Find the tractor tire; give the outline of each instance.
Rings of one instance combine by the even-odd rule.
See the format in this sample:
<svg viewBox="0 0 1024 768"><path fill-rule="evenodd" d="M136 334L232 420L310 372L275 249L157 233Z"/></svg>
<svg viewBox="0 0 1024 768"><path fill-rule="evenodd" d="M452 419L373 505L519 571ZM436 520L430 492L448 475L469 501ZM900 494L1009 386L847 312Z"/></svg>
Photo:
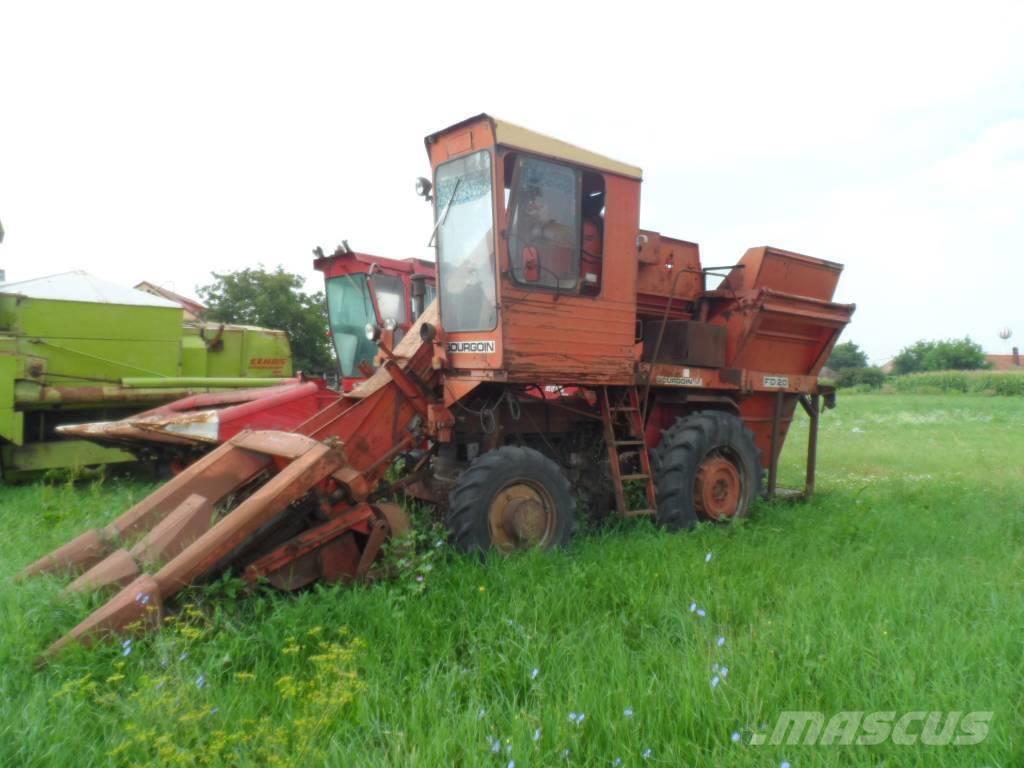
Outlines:
<svg viewBox="0 0 1024 768"><path fill-rule="evenodd" d="M700 521L720 521L747 516L754 501L760 493L761 479L761 454L750 431L736 415L719 411L699 411L679 419L664 432L653 456L657 504L656 521L672 530L691 529Z"/></svg>
<svg viewBox="0 0 1024 768"><path fill-rule="evenodd" d="M575 528L575 501L569 481L556 463L534 449L516 446L504 446L483 454L459 475L450 493L446 522L453 546L461 552L484 552L492 548L504 553L535 547L545 549L567 547Z"/></svg>

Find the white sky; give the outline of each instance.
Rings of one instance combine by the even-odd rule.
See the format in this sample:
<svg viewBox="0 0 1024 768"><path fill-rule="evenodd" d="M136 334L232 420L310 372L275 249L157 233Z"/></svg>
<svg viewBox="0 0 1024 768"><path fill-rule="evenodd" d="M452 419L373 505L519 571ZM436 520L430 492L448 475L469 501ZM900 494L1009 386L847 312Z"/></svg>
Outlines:
<svg viewBox="0 0 1024 768"><path fill-rule="evenodd" d="M916 339L969 335L996 352L1024 337L1024 3L884 3L584 3L385 3L0 2L0 218L8 235L0 250L0 264L11 281L77 268L129 285L145 278L190 295L214 270L229 271L261 263L308 274L310 290L321 287L309 251L318 243L329 251L344 237L356 249L388 256L429 256L430 211L412 191L415 176L429 174L422 136L482 110L645 168L641 226L700 243L705 265L733 263L748 246L771 244L846 264L837 299L859 304L845 339L857 341L879 363ZM1003 326L1016 330L1009 344L997 338Z"/></svg>

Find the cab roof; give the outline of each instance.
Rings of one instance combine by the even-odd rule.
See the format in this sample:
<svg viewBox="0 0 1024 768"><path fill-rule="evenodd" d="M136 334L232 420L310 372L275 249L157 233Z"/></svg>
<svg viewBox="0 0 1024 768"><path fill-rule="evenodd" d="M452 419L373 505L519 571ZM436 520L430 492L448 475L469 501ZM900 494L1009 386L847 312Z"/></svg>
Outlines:
<svg viewBox="0 0 1024 768"><path fill-rule="evenodd" d="M565 159L578 164L638 180L642 180L642 169L587 150L572 144L522 127L487 114L482 113L428 135L425 140L429 152L429 146L442 135L482 119L488 120L493 127L496 144L524 150L549 157Z"/></svg>

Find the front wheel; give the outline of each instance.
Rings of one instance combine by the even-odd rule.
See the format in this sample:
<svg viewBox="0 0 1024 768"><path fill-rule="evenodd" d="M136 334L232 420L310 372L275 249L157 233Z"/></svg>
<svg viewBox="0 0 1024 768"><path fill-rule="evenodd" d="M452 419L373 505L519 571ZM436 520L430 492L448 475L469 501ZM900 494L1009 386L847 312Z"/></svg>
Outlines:
<svg viewBox="0 0 1024 768"><path fill-rule="evenodd" d="M718 521L747 516L753 502L760 490L761 470L761 456L753 435L736 415L718 411L700 411L679 419L665 432L654 454L658 522L674 530L694 527L699 520Z"/></svg>
<svg viewBox="0 0 1024 768"><path fill-rule="evenodd" d="M569 481L555 462L533 449L516 446L505 446L481 455L458 478L449 495L449 506L446 521L453 545L461 552L482 552L493 548L505 553L536 547L544 549L567 546L575 527L575 502Z"/></svg>

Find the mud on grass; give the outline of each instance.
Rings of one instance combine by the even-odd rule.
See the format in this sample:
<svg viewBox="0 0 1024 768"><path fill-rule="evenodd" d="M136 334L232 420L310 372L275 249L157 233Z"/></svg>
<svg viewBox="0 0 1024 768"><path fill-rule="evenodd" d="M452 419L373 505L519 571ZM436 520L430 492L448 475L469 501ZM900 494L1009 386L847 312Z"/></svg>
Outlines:
<svg viewBox="0 0 1024 768"><path fill-rule="evenodd" d="M0 652L0 765L460 765L464 766L635 765L914 765L1012 766L1024 763L1021 735L1024 526L1024 414L1011 398L862 395L844 398L822 421L818 497L806 504L761 504L743 524L672 536L645 522L620 523L577 539L570 551L479 563L434 546L433 532L421 528L420 555L407 558L397 581L356 589L318 587L292 597L265 592L237 601L231 580L185 595L175 620L157 636L70 652L46 670L33 670L34 654L84 616L98 600L59 601L60 584L47 578L15 586L10 578L22 566L87 527L110 519L149 490L149 485L110 482L79 485L0 488L0 609L5 619ZM750 746L749 734L787 710L845 711L993 711L990 734L979 746ZM789 438L780 481L798 486L806 431L799 423ZM713 664L730 671L712 688Z"/></svg>

